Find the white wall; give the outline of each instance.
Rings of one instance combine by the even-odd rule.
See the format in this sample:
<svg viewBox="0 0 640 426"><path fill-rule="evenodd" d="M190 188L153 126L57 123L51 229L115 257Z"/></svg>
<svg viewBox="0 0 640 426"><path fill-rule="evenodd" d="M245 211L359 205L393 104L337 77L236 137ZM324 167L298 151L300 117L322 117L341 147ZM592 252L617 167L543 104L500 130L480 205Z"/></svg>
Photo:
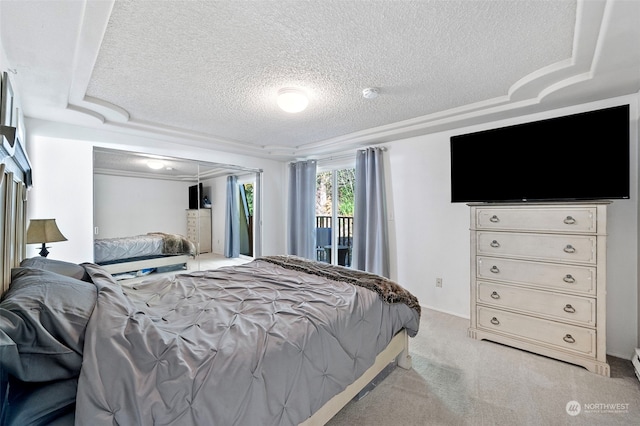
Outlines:
<svg viewBox="0 0 640 426"><path fill-rule="evenodd" d="M27 218L48 217L54 214L69 241L55 244L51 252L52 258L76 262L93 260L93 146L163 155L186 159L237 165L243 167L263 170L263 225L262 238L264 255L285 254L285 199L282 190L284 186L285 163L276 161L216 151L210 149L190 147L144 137L137 137L114 132L33 119L27 119L28 141L27 149L34 167L34 186L31 191ZM28 256L35 255L37 251L32 249ZM58 247L65 247L65 251L58 251Z"/></svg>
<svg viewBox="0 0 640 426"><path fill-rule="evenodd" d="M27 219L38 218L55 218L61 232L69 240L65 242L51 243L49 258L79 263L93 260L93 240L92 236L93 222L93 149L91 145L80 141L62 140L51 143L43 139L37 138L31 140L27 147L33 170L33 186L28 195ZM27 245L27 257L38 256L39 245Z"/></svg>
<svg viewBox="0 0 640 426"><path fill-rule="evenodd" d="M396 256L391 258L392 271L397 271L397 281L415 294L423 306L454 314L469 317L469 213L466 205L450 203L449 164L449 134L439 134L408 139L388 145L389 169L386 176L390 181L393 198L391 231L396 247ZM443 288L435 288L436 277L443 278Z"/></svg>
<svg viewBox="0 0 640 426"><path fill-rule="evenodd" d="M388 178L391 189L390 224L392 231L391 239L397 250L392 260L392 277L416 295L423 306L468 318L470 306L469 295L470 252L469 231L470 220L468 207L464 204L451 204L450 199L450 164L449 137L454 135L623 104L631 103L632 116L631 135L631 200L615 200L609 208L607 287L607 350L609 354L629 359L637 344L638 330L638 250L639 244L638 195L638 96L631 96L567 108L555 111L459 129L455 131L416 137L385 144L388 148ZM443 288L435 288L436 277L443 278ZM595 157L598 147L593 147Z"/></svg>
<svg viewBox="0 0 640 426"><path fill-rule="evenodd" d="M110 238L139 235L145 234L149 232L162 232L186 235L187 229L186 215L185 211L188 207L188 187L194 183L188 182L97 174L93 176L94 180L94 226L98 228L97 238Z"/></svg>

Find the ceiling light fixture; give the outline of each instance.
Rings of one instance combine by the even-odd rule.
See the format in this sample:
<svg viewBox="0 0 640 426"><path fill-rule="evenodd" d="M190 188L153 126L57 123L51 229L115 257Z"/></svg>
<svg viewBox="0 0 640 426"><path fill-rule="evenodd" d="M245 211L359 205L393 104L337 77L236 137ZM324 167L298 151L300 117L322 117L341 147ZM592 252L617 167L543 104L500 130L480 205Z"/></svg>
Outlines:
<svg viewBox="0 0 640 426"><path fill-rule="evenodd" d="M147 164L148 167L154 170L158 170L163 168L164 167L164 163L162 161L156 160L147 160L146 164Z"/></svg>
<svg viewBox="0 0 640 426"><path fill-rule="evenodd" d="M295 113L303 111L307 106L309 101L307 95L301 91L297 89L291 88L283 88L278 91L277 103L280 108L286 112Z"/></svg>
<svg viewBox="0 0 640 426"><path fill-rule="evenodd" d="M369 99L374 99L378 97L379 95L379 89L375 88L365 88L362 93L364 98Z"/></svg>

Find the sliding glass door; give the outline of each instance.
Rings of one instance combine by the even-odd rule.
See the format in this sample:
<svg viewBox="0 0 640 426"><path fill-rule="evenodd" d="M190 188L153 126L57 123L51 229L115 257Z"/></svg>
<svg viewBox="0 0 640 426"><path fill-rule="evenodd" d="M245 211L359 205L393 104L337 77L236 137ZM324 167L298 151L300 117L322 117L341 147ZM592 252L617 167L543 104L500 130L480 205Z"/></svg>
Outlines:
<svg viewBox="0 0 640 426"><path fill-rule="evenodd" d="M351 257L353 230L353 216L355 181L355 169L351 168L321 171L317 175L316 200L316 260L324 262L346 266L351 266Z"/></svg>

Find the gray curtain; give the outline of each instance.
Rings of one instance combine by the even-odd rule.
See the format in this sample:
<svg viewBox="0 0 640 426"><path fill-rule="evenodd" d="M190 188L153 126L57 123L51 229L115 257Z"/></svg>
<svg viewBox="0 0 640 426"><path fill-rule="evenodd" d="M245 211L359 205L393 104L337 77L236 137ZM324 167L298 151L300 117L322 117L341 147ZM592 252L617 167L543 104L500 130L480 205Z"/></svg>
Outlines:
<svg viewBox="0 0 640 426"><path fill-rule="evenodd" d="M237 176L227 176L227 198L225 216L226 220L225 229L225 238L224 255L229 258L234 258L239 257L240 251L240 234L239 230L240 222L239 218L238 189Z"/></svg>
<svg viewBox="0 0 640 426"><path fill-rule="evenodd" d="M383 148L370 148L358 151L356 160L355 185L354 223L353 238L353 255L352 266L356 269L370 272L389 277L389 250L387 220L383 155Z"/></svg>
<svg viewBox="0 0 640 426"><path fill-rule="evenodd" d="M315 208L316 186L316 172L317 164L315 160L309 160L289 164L289 173L288 228L288 254L295 255L310 259L315 259Z"/></svg>
<svg viewBox="0 0 640 426"><path fill-rule="evenodd" d="M257 172L255 175L254 200L254 257L258 257L262 256L262 182L263 172Z"/></svg>

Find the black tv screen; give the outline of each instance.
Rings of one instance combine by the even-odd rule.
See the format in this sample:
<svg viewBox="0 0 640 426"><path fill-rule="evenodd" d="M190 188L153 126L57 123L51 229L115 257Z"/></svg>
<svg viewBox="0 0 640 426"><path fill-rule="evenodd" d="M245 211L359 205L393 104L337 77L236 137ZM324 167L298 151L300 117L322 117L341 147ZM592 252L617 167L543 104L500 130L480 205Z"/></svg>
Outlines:
<svg viewBox="0 0 640 426"><path fill-rule="evenodd" d="M201 207L201 202L203 191L203 183L198 183L200 184L194 185L189 187L189 209L197 209Z"/></svg>
<svg viewBox="0 0 640 426"><path fill-rule="evenodd" d="M576 200L621 199L629 198L630 192L629 152L630 146L629 140L630 136L629 105L614 107L473 133L450 137L451 161L451 202L565 201Z"/></svg>

